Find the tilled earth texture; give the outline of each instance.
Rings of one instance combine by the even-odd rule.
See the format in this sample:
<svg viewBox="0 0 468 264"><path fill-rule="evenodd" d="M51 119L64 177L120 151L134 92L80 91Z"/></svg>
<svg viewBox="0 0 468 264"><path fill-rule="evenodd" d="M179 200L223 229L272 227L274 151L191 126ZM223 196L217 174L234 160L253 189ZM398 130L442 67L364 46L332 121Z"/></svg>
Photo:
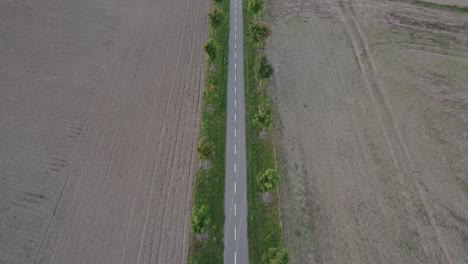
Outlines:
<svg viewBox="0 0 468 264"><path fill-rule="evenodd" d="M10 1L0 1L0 263L184 263L187 257L192 178L197 166L194 154L197 134L197 120L204 67L203 44L207 35L207 15L210 5L209 0L138 0L134 1L112 0L44 0Z"/></svg>
<svg viewBox="0 0 468 264"><path fill-rule="evenodd" d="M282 178L281 203L284 242L291 251L294 263L444 263L455 264L468 263L468 13L422 7L410 2L375 0L271 0L268 5L267 16L271 23L273 32L266 49L276 71L272 84L272 94L280 121L276 132L280 153L280 165Z"/></svg>

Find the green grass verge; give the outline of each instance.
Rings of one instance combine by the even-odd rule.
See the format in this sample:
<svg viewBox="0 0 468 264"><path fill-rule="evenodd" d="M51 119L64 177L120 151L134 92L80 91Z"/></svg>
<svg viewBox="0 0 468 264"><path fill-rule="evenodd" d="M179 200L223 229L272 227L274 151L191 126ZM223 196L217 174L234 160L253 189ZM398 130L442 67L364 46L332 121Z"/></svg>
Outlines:
<svg viewBox="0 0 468 264"><path fill-rule="evenodd" d="M211 101L203 98L202 115L200 123L199 138L206 136L214 147L214 153L210 159L213 166L210 170L199 170L196 175L194 181L192 209L205 204L209 209L210 223L208 227L208 239L201 241L197 241L194 234L191 232L189 251L188 262L194 264L223 263L223 253L224 249L223 238L224 216L225 154L227 78L228 44L229 24L229 1L225 0L217 4L224 16L223 21L217 31L215 40L218 48L217 57L215 61L216 71L206 70L205 79L205 90L212 83L215 87ZM213 109L213 112L205 111L210 105ZM214 36L213 30L210 30L209 36Z"/></svg>
<svg viewBox="0 0 468 264"><path fill-rule="evenodd" d="M436 9L459 12L460 13L464 13L468 12L468 7L463 7L455 5L450 5L438 4L424 1L416 0L414 3L419 6Z"/></svg>
<svg viewBox="0 0 468 264"><path fill-rule="evenodd" d="M254 16L247 8L247 0L245 0L243 5L244 29L244 44L245 92L246 111L247 169L247 187L248 209L248 224L249 258L250 264L262 263L262 255L270 248L278 248L282 247L278 191L273 191L271 203L267 205L263 203L257 185L256 178L258 174L264 171L268 168L276 168L275 152L271 129L269 131L269 136L267 140L262 140L258 137L261 130L253 121L260 102L268 100L268 88L257 90L257 81L254 75L254 68L255 58L258 54L250 32L249 28Z"/></svg>

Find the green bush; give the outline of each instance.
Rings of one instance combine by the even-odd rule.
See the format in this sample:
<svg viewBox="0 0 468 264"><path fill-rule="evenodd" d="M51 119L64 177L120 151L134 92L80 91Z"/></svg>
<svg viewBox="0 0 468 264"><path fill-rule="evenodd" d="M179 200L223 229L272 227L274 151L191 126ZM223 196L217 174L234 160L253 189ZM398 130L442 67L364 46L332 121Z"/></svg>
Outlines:
<svg viewBox="0 0 468 264"><path fill-rule="evenodd" d="M269 248L267 252L262 256L262 262L265 264L285 264L289 263L290 256L288 250L285 248Z"/></svg>
<svg viewBox="0 0 468 264"><path fill-rule="evenodd" d="M256 78L260 81L263 79L267 79L271 77L273 74L274 70L270 63L269 64L267 57L264 55L262 55L257 58L254 68L256 76Z"/></svg>
<svg viewBox="0 0 468 264"><path fill-rule="evenodd" d="M263 129L263 131L267 128L269 128L272 122L271 106L267 100L266 100L258 105L258 109L254 116L254 122Z"/></svg>
<svg viewBox="0 0 468 264"><path fill-rule="evenodd" d="M256 14L261 10L262 10L264 4L264 0L248 0L248 8L252 13Z"/></svg>
<svg viewBox="0 0 468 264"><path fill-rule="evenodd" d="M209 60L213 63L216 58L217 50L217 46L215 42L211 37L210 39L208 39L204 47L204 49L207 55Z"/></svg>
<svg viewBox="0 0 468 264"><path fill-rule="evenodd" d="M264 41L270 36L271 32L270 26L265 22L264 21L261 21L254 23L251 27L252 36L255 42L262 42Z"/></svg>
<svg viewBox="0 0 468 264"><path fill-rule="evenodd" d="M216 5L213 5L212 9L208 15L209 19L210 26L216 31L216 29L220 26L222 22L223 16L222 12L220 12Z"/></svg>
<svg viewBox="0 0 468 264"><path fill-rule="evenodd" d="M191 229L193 233L198 234L204 234L207 232L207 228L211 221L210 217L209 216L208 209L205 205L201 205L200 207L194 209L192 214L191 221Z"/></svg>
<svg viewBox="0 0 468 264"><path fill-rule="evenodd" d="M279 181L279 177L275 169L270 168L265 170L265 172L261 173L257 176L257 182L259 185L260 189L264 192L268 192L272 190L277 187Z"/></svg>

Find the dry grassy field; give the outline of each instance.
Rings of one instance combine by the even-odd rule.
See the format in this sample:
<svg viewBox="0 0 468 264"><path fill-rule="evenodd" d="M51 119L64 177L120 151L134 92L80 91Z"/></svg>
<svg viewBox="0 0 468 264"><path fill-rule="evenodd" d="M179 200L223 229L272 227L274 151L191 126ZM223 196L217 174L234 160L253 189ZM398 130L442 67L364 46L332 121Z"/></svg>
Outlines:
<svg viewBox="0 0 468 264"><path fill-rule="evenodd" d="M379 0L271 0L267 10L273 31L267 50L276 72L273 82L272 93L281 122L277 130L281 152L280 165L282 174L281 201L284 241L292 253L294 263L468 263L468 13L422 7L410 2Z"/></svg>
<svg viewBox="0 0 468 264"><path fill-rule="evenodd" d="M0 263L185 263L187 255L192 178L197 167L195 153L200 95L203 86L204 56L202 47L207 35L207 14L211 2L207 0L158 0L116 1L104 0L64 1L52 0L24 1L8 0L0 2Z"/></svg>

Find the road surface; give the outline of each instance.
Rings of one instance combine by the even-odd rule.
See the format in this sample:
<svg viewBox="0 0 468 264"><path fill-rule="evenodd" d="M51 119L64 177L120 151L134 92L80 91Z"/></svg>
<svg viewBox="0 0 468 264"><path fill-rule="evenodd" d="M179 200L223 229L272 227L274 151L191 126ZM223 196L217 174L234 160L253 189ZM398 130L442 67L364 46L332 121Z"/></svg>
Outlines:
<svg viewBox="0 0 468 264"><path fill-rule="evenodd" d="M226 155L225 205L225 216L224 239L225 248L224 253L224 263L240 263L244 264L248 262L247 221L246 186L246 157L244 96L243 55L243 36L242 13L242 0L232 0L230 3L230 24L229 47L228 81L227 112Z"/></svg>

